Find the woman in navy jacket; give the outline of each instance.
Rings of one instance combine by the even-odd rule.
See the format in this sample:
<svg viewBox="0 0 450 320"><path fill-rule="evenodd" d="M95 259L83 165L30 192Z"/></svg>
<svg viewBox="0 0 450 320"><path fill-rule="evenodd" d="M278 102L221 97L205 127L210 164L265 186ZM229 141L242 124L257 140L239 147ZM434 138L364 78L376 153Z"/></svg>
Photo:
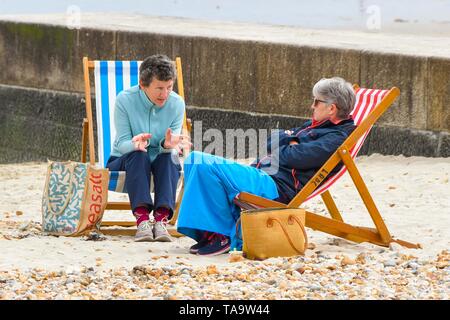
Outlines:
<svg viewBox="0 0 450 320"><path fill-rule="evenodd" d="M337 149L356 127L350 115L355 103L355 95L352 85L340 77L319 80L313 88L312 118L300 127L273 133L268 141L267 148L268 156L258 160L249 166L240 164L234 161L200 152L192 152L184 162L185 183L183 199L181 203L178 221L178 231L194 239L198 242L190 248L190 252L199 255L215 255L227 252L233 247L241 251L242 243L236 236L235 226L240 214L240 208L235 205L233 201L237 194L244 191L286 203L290 201Z"/></svg>

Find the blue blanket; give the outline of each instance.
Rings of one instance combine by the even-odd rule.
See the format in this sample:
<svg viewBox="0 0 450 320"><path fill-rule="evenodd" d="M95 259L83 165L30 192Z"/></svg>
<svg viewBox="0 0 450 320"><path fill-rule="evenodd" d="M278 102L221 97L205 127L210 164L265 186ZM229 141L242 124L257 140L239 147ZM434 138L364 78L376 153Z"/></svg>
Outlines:
<svg viewBox="0 0 450 320"><path fill-rule="evenodd" d="M193 151L186 159L184 163L184 194L180 207L177 228L179 232L199 241L204 231L220 233L231 238L231 249L242 250L242 240L236 236L236 223L240 215L240 208L235 205L233 201L237 194L244 191L270 199L278 198L278 193L276 185L272 178L262 170L249 166L240 164L234 161L204 153Z"/></svg>

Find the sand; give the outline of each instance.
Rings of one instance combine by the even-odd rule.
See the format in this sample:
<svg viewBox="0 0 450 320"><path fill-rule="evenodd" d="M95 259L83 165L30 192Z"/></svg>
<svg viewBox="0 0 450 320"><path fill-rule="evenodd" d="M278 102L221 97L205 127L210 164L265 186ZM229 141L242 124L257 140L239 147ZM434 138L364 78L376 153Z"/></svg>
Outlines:
<svg viewBox="0 0 450 320"><path fill-rule="evenodd" d="M367 243L358 244L306 228L312 245L304 257L272 258L261 262L232 257L229 253L213 257L200 257L188 253L188 248L196 242L186 237L178 238L170 243L135 243L132 237L107 236L101 241L88 241L86 237L77 238L46 236L40 233L41 202L47 163L0 164L0 299L227 299L444 299L450 298L450 272L449 261L450 235L450 158L435 158L375 155L358 157L357 165L392 236L421 245L423 249L408 249L395 245L385 248ZM346 222L358 225L372 227L372 222L347 173L330 190ZM325 215L326 211L319 198L304 204L307 209ZM106 212L103 220L132 219L130 212ZM115 195L110 198L126 198L126 195Z"/></svg>

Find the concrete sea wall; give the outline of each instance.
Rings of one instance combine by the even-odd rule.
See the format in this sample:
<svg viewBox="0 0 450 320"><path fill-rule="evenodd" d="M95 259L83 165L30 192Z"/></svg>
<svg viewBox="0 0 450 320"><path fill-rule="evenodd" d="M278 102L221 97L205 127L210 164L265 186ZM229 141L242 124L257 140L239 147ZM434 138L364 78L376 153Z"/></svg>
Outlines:
<svg viewBox="0 0 450 320"><path fill-rule="evenodd" d="M373 129L361 153L366 154L375 153L449 157L450 153L450 107L450 54L417 54L369 50L356 46L309 46L301 41L282 41L278 38L257 39L221 36L233 32L228 24L224 24L216 36L178 32L172 20L164 20L172 33L150 32L152 20L145 20L147 28L135 29L105 26L83 26L79 29L68 29L65 24L45 21L17 21L0 18L0 162L10 162L52 159L80 159L81 123L85 115L82 58L115 60L142 59L151 54L158 53L182 57L188 116L194 121L202 121L203 132L213 127L224 131L229 128L256 129L287 128L299 125L310 115L311 87L320 78L338 75L363 87L388 88L396 85L401 91L401 95ZM196 29L200 24L183 20L183 29L191 22ZM259 26L254 26L252 31L257 32Z"/></svg>

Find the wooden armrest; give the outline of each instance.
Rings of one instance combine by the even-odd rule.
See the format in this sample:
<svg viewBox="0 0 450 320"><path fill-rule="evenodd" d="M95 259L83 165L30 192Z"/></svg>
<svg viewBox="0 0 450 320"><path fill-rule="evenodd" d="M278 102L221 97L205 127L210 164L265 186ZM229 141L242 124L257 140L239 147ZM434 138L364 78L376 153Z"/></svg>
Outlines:
<svg viewBox="0 0 450 320"><path fill-rule="evenodd" d="M286 204L276 201L271 200L245 192L241 192L238 196L238 199L245 202L256 205L259 207L268 208L286 208L287 206Z"/></svg>

